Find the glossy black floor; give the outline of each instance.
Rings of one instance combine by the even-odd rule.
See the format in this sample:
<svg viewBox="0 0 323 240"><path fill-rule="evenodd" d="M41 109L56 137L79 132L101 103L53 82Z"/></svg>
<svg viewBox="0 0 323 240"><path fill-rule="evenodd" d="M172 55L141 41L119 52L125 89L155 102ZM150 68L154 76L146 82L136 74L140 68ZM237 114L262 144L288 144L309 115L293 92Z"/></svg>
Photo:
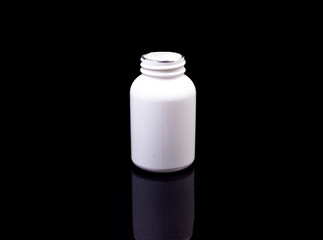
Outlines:
<svg viewBox="0 0 323 240"><path fill-rule="evenodd" d="M131 164L121 173L114 176L113 184L108 184L107 190L107 198L105 239L110 239L114 236L118 236L118 239L166 239L170 240L185 239L224 239L237 230L232 229L236 217L233 213L240 201L235 188L237 185L232 183L232 176L219 175L219 171L215 170L211 171L204 171L197 162L186 169L176 173L164 174L149 173L141 170ZM204 164L213 160L207 159Z"/></svg>
<svg viewBox="0 0 323 240"><path fill-rule="evenodd" d="M264 190L268 181L264 181L262 174L267 174L262 170L254 171L251 165L256 164L261 168L261 164L251 159L247 161L237 155L229 155L225 157L220 155L197 157L194 164L188 168L179 172L166 174L149 173L139 169L131 163L123 164L119 163L120 168L115 167L107 172L112 171L111 176L105 178L107 182L104 186L104 239L112 239L116 236L120 239L165 239L169 240L182 239L232 239L238 237L252 237L266 225L262 220L267 211L271 206L264 203Z"/></svg>

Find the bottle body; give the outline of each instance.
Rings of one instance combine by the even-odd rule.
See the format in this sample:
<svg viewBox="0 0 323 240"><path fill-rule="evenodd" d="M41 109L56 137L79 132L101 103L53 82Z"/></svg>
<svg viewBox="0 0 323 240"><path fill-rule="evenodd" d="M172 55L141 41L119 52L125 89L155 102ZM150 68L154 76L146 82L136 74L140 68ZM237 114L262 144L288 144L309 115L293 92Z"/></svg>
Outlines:
<svg viewBox="0 0 323 240"><path fill-rule="evenodd" d="M183 67L175 68L164 70L147 70L153 72L151 75L142 69L143 74L136 78L131 87L130 92L131 141L131 155L133 163L142 169L155 172L169 172L181 170L191 165L195 157L195 136L196 102L196 91L193 82L184 74L178 69ZM157 63L158 66L163 65L164 61ZM171 65L175 65L177 61L173 61ZM159 71L161 75L154 74Z"/></svg>

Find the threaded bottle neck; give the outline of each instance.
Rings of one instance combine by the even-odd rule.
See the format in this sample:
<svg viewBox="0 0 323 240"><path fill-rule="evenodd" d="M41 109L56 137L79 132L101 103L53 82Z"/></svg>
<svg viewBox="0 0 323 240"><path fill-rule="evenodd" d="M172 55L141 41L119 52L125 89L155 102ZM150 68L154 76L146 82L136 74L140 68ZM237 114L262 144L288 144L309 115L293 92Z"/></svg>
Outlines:
<svg viewBox="0 0 323 240"><path fill-rule="evenodd" d="M166 78L179 76L183 74L184 74L185 70L184 66L185 64L184 56L178 53L172 52L153 52L146 54L142 55L141 60L141 67L140 71L145 75L156 77Z"/></svg>

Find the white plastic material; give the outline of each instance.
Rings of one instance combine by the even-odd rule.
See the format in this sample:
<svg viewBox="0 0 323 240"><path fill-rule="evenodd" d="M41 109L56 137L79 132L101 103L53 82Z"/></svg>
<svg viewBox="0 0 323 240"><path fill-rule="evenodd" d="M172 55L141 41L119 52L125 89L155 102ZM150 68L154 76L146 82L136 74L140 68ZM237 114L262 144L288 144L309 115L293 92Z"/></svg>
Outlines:
<svg viewBox="0 0 323 240"><path fill-rule="evenodd" d="M169 172L181 170L191 165L195 157L195 128L196 106L196 91L193 82L184 74L185 70L184 66L185 62L184 58L181 54L170 52L152 52L142 56L141 61L141 75L136 78L131 87L130 92L131 126L131 155L133 163L142 169L155 172Z"/></svg>

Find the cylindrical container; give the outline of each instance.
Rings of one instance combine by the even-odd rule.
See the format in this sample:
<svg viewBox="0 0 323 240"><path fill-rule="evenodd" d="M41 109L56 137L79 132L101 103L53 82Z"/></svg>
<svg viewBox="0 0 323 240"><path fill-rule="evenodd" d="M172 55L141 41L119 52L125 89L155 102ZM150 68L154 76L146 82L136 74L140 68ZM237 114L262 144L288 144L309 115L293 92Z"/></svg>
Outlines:
<svg viewBox="0 0 323 240"><path fill-rule="evenodd" d="M185 70L184 66L185 62L184 58L181 54L172 52L152 52L142 56L141 61L141 75L136 78L132 84L130 91L131 139L131 155L133 163L137 166L145 170L156 172L171 172L183 169L191 165L195 157L195 130L196 108L196 90L192 81L184 74Z"/></svg>

